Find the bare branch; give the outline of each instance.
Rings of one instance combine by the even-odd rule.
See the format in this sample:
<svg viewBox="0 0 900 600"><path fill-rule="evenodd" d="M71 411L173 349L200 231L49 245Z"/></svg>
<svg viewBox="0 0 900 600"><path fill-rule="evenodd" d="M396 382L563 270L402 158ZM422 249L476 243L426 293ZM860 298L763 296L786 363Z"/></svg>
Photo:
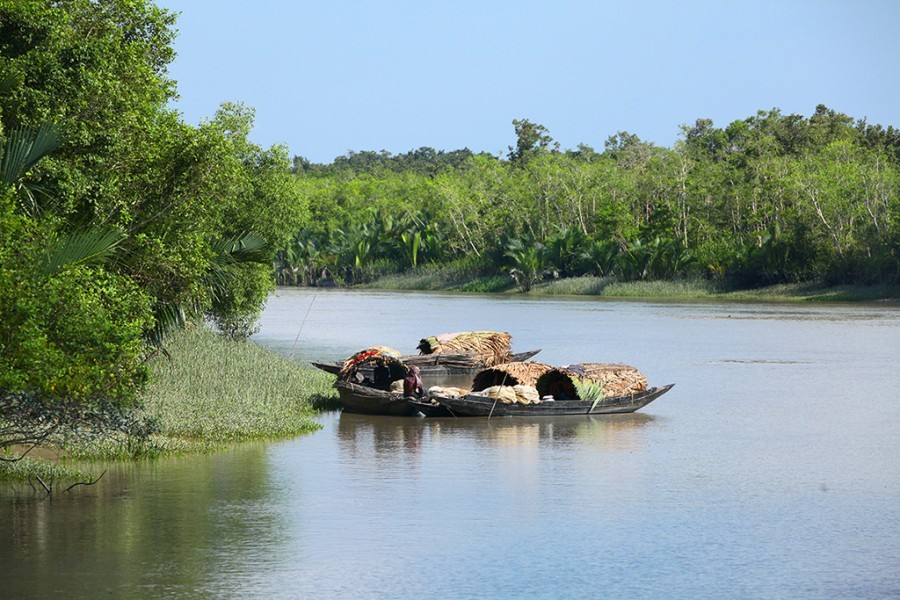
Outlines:
<svg viewBox="0 0 900 600"><path fill-rule="evenodd" d="M104 470L99 476L91 481L87 482L78 482L74 483L64 490L64 492L68 492L75 487L80 485L89 486L96 484L105 474L108 470Z"/></svg>
<svg viewBox="0 0 900 600"><path fill-rule="evenodd" d="M37 480L42 486L47 493L48 496L52 494L52 479L50 485L44 482L44 480L38 475L34 475Z"/></svg>

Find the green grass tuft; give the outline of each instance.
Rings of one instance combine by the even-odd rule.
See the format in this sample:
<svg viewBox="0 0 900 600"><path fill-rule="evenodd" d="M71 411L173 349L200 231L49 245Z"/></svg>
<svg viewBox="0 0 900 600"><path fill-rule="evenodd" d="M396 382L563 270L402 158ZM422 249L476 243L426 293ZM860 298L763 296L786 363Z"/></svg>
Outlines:
<svg viewBox="0 0 900 600"><path fill-rule="evenodd" d="M603 295L607 287L616 280L610 277L580 276L582 277L577 277L557 279L539 284L533 287L530 293L536 295Z"/></svg>
<svg viewBox="0 0 900 600"><path fill-rule="evenodd" d="M550 295L595 296L625 298L705 298L716 294L715 286L710 282L702 280L652 281L621 282L612 277L580 276L582 277L563 278L541 283L533 287L529 293L533 295Z"/></svg>
<svg viewBox="0 0 900 600"><path fill-rule="evenodd" d="M12 481L31 482L37 477L47 482L65 483L69 484L81 481L88 481L92 479L91 475L87 472L48 460L25 458L9 462L0 460L0 480Z"/></svg>
<svg viewBox="0 0 900 600"><path fill-rule="evenodd" d="M113 438L65 447L69 456L82 459L123 459L216 450L230 443L259 439L279 439L318 429L320 425L313 420L316 405L326 403L333 394L333 376L283 358L249 341L231 341L201 328L176 334L166 346L167 356L160 354L150 361L151 381L142 395L142 415L158 424L159 432L144 440L132 438Z"/></svg>
<svg viewBox="0 0 900 600"><path fill-rule="evenodd" d="M895 301L900 299L900 285L865 286L851 285L829 287L819 283L783 284L754 289L733 291L723 290L717 282L701 278L681 279L670 281L619 281L614 277L581 276L538 282L527 294L534 295L598 296L612 298L754 300L771 301ZM515 293L517 289L512 278L505 275L485 275L483 268L462 261L444 266L430 266L384 276L362 287L376 289L472 292L480 293Z"/></svg>
<svg viewBox="0 0 900 600"><path fill-rule="evenodd" d="M722 294L722 298L745 300L803 301L822 302L874 301L897 300L900 296L900 286L894 285L863 286L855 285L829 286L819 283L793 283L774 285L756 289L732 291Z"/></svg>
<svg viewBox="0 0 900 600"><path fill-rule="evenodd" d="M491 293L511 291L514 287L514 282L510 277L502 275L485 275L479 267L466 261L459 261L446 265L429 265L401 272L384 275L374 281L358 287L388 290L431 291L457 291L481 293Z"/></svg>
<svg viewBox="0 0 900 600"><path fill-rule="evenodd" d="M708 298L716 295L717 291L714 283L704 280L677 280L673 281L649 281L613 282L604 289L603 295L609 297L665 298Z"/></svg>
<svg viewBox="0 0 900 600"><path fill-rule="evenodd" d="M454 289L461 292L484 293L496 293L509 292L515 288L515 282L510 276L482 276L458 285Z"/></svg>

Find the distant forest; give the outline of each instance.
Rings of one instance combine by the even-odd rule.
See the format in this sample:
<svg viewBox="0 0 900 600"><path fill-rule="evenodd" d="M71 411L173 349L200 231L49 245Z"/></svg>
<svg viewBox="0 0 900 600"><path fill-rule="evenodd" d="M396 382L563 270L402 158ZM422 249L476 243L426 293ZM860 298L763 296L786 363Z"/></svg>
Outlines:
<svg viewBox="0 0 900 600"><path fill-rule="evenodd" d="M324 166L295 156L292 167L310 212L307 226L277 256L277 279L281 284L316 285L324 270L343 284L363 283L384 274L432 265L460 267L481 274L510 274L524 290L546 277L612 276L620 280L709 278L729 288L749 288L784 282L815 281L832 284L898 283L900 130L866 123L820 105L809 118L772 109L717 129L707 118L685 127L673 148L659 147L623 130L607 139L601 152L585 145L562 151L544 126L527 120L513 120L515 143L504 156L422 148L397 156L387 152L351 152Z"/></svg>

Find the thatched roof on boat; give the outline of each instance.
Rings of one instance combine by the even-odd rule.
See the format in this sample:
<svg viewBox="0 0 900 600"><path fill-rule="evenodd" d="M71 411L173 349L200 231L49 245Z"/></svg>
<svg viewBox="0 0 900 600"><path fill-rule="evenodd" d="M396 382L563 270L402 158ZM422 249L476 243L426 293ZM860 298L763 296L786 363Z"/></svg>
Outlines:
<svg viewBox="0 0 900 600"><path fill-rule="evenodd" d="M473 391L481 391L493 386L514 386L518 385L535 386L538 377L553 367L536 362L510 362L496 365L479 371L473 379Z"/></svg>
<svg viewBox="0 0 900 600"><path fill-rule="evenodd" d="M470 354L480 358L485 365L490 366L509 361L511 338L510 334L504 332L484 331L472 331L441 334L421 339L418 348L421 354L452 353Z"/></svg>
<svg viewBox="0 0 900 600"><path fill-rule="evenodd" d="M343 365L339 374L339 378L343 380L350 380L356 372L359 367L368 364L375 364L382 362L389 368L392 379L402 378L407 373L407 368L401 359L400 352L392 348L385 346L374 346L362 350L354 354L345 360Z"/></svg>
<svg viewBox="0 0 900 600"><path fill-rule="evenodd" d="M639 393L648 389L647 378L635 368L624 364L602 363L582 363L551 369L547 371L538 377L536 386L541 396L551 395L557 398L583 399L588 400L592 398L580 398L578 388L588 384L601 384L603 396L608 397Z"/></svg>

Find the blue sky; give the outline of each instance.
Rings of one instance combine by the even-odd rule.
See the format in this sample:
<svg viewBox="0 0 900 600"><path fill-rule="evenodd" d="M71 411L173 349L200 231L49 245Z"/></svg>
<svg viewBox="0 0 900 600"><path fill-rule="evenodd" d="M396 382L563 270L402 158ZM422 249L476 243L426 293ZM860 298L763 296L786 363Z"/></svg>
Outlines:
<svg viewBox="0 0 900 600"><path fill-rule="evenodd" d="M680 125L710 117L719 128L777 106L786 114L812 115L818 103L870 123L900 126L900 0L815 1L805 0L714 1L460 0L256 0L158 0L157 4L180 13L171 77L177 81L180 99L174 106L190 124L212 117L221 101L239 101L257 110L251 140L265 147L285 143L291 154L326 163L349 151L386 150L395 154L426 146L441 150L468 149L499 155L516 142L511 120L525 118L545 126L564 150L584 143L601 151L607 137L623 130L668 148L680 137Z"/></svg>

